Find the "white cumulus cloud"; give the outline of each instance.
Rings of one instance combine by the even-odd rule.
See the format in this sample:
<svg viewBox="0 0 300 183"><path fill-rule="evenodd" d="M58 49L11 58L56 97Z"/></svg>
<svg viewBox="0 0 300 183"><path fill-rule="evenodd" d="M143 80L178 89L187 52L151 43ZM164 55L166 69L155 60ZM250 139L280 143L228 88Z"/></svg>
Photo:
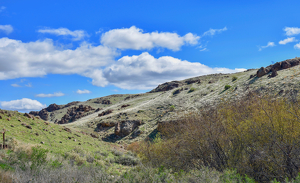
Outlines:
<svg viewBox="0 0 300 183"><path fill-rule="evenodd" d="M0 25L0 33L1 31L7 34L11 34L9 33L13 32L13 27L10 25Z"/></svg>
<svg viewBox="0 0 300 183"><path fill-rule="evenodd" d="M181 60L170 56L166 56L155 58L147 52L145 52L139 55L129 56L125 56L119 59L118 62L104 69L103 74L104 78L110 83L118 87L125 89L151 89L164 82L175 80L180 80L192 77L209 74L216 73L232 73L246 70L244 69L213 68L207 66L197 62L190 62L185 60Z"/></svg>
<svg viewBox="0 0 300 183"><path fill-rule="evenodd" d="M56 47L51 39L39 40L38 41L25 43L21 41L7 38L0 38L0 80L4 80L9 79L25 77L40 77L49 74L78 74L83 76L94 75L98 68L102 67L114 62L114 57L119 54L113 49L103 46L94 46L84 43L74 50L68 49L63 49Z"/></svg>
<svg viewBox="0 0 300 183"><path fill-rule="evenodd" d="M23 87L18 84L11 84L11 86L16 87Z"/></svg>
<svg viewBox="0 0 300 183"><path fill-rule="evenodd" d="M46 105L45 104L41 104L39 101L30 99L28 98L23 98L18 100L4 101L0 102L2 107L3 108L9 110L19 110L24 111L37 110L41 110L41 109L46 107Z"/></svg>
<svg viewBox="0 0 300 183"><path fill-rule="evenodd" d="M284 45L291 42L295 42L298 41L294 38L296 37L291 37L287 38L283 40L279 41L279 44L283 44Z"/></svg>
<svg viewBox="0 0 300 183"><path fill-rule="evenodd" d="M300 28L296 27L285 27L284 30L285 31L287 36L291 36L295 35L300 34Z"/></svg>
<svg viewBox="0 0 300 183"><path fill-rule="evenodd" d="M259 51L260 51L265 48L269 47L273 47L276 46L274 42L267 42L269 43L265 46L259 46Z"/></svg>
<svg viewBox="0 0 300 183"><path fill-rule="evenodd" d="M53 34L59 36L69 36L73 37L73 40L76 41L81 40L85 37L88 36L86 32L82 30L78 30L72 31L66 28L50 29L52 28L45 28L43 29L39 29L38 32L40 33L44 33Z"/></svg>
<svg viewBox="0 0 300 183"><path fill-rule="evenodd" d="M35 95L37 97L58 97L66 95L65 94L61 92L56 92L52 94L45 94L43 93Z"/></svg>
<svg viewBox="0 0 300 183"><path fill-rule="evenodd" d="M223 32L227 30L227 27L225 27L221 29L212 29L212 28L207 31L203 33L203 36L212 36L218 33L219 33Z"/></svg>
<svg viewBox="0 0 300 183"><path fill-rule="evenodd" d="M295 45L294 46L295 49L300 49L300 43L299 43Z"/></svg>
<svg viewBox="0 0 300 183"><path fill-rule="evenodd" d="M92 92L90 91L85 89L83 90L78 89L76 92L76 93L81 94L88 94Z"/></svg>
<svg viewBox="0 0 300 183"><path fill-rule="evenodd" d="M169 49L174 51L178 51L183 45L188 44L193 45L197 44L200 37L192 33L188 33L184 36L180 36L176 33L164 32L158 32L144 33L142 29L133 26L129 28L114 29L104 33L101 37L101 43L106 46L122 49L129 49L138 50L151 49L155 47L160 47Z"/></svg>

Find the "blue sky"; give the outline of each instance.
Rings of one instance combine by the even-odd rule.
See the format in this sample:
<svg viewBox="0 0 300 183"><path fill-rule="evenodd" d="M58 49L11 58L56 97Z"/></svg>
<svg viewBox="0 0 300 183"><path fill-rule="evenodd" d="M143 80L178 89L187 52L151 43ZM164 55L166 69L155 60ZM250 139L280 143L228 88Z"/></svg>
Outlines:
<svg viewBox="0 0 300 183"><path fill-rule="evenodd" d="M109 0L111 1L91 0L40 1L36 0L0 0L0 100L1 108L6 109L23 111L38 110L52 103L63 104L74 101L83 101L93 98L114 94L146 92L164 82L214 73L230 73L269 65L275 62L299 56L300 48L299 1L290 0L242 1L231 0L223 1L219 0L211 1L179 1L173 0L157 1Z"/></svg>

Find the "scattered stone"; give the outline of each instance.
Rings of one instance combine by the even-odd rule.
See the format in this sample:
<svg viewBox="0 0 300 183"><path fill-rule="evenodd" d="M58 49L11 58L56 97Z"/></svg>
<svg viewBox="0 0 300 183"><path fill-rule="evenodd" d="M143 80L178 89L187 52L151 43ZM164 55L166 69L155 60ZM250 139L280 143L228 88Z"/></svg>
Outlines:
<svg viewBox="0 0 300 183"><path fill-rule="evenodd" d="M98 138L98 136L96 136L96 135L91 133L90 136L94 138Z"/></svg>
<svg viewBox="0 0 300 183"><path fill-rule="evenodd" d="M81 143L78 143L78 145L81 145Z"/></svg>
<svg viewBox="0 0 300 183"><path fill-rule="evenodd" d="M59 141L59 143L62 143L62 141Z"/></svg>
<svg viewBox="0 0 300 183"><path fill-rule="evenodd" d="M65 127L62 129L70 133L72 132L69 128Z"/></svg>
<svg viewBox="0 0 300 183"><path fill-rule="evenodd" d="M46 144L42 141L39 143L44 144Z"/></svg>
<svg viewBox="0 0 300 183"><path fill-rule="evenodd" d="M7 118L7 121L10 121L10 118Z"/></svg>
<svg viewBox="0 0 300 183"><path fill-rule="evenodd" d="M75 139L72 141L76 142L76 139Z"/></svg>
<svg viewBox="0 0 300 183"><path fill-rule="evenodd" d="M49 122L44 122L45 125L49 125Z"/></svg>
<svg viewBox="0 0 300 183"><path fill-rule="evenodd" d="M0 114L0 119L3 119L1 115Z"/></svg>
<svg viewBox="0 0 300 183"><path fill-rule="evenodd" d="M256 76L254 75L250 75L250 79L254 78Z"/></svg>
<svg viewBox="0 0 300 183"><path fill-rule="evenodd" d="M31 129L33 128L29 125L24 126L29 129Z"/></svg>
<svg viewBox="0 0 300 183"><path fill-rule="evenodd" d="M39 136L39 133L36 132L35 135L38 136Z"/></svg>
<svg viewBox="0 0 300 183"><path fill-rule="evenodd" d="M22 122L21 119L18 119L19 122Z"/></svg>
<svg viewBox="0 0 300 183"><path fill-rule="evenodd" d="M9 126L14 127L14 125L11 125Z"/></svg>
<svg viewBox="0 0 300 183"><path fill-rule="evenodd" d="M27 113L25 113L24 116L28 118L32 119L35 118L31 115Z"/></svg>
<svg viewBox="0 0 300 183"><path fill-rule="evenodd" d="M78 137L82 137L80 135L76 134L74 134Z"/></svg>

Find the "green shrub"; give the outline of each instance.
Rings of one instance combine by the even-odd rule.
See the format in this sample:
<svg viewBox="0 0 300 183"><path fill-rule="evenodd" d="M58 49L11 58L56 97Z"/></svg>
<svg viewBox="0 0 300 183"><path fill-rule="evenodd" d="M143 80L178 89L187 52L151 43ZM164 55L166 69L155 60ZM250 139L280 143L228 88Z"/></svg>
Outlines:
<svg viewBox="0 0 300 183"><path fill-rule="evenodd" d="M232 78L232 82L238 79L238 77L237 76L233 76Z"/></svg>
<svg viewBox="0 0 300 183"><path fill-rule="evenodd" d="M171 105L169 109L171 110L169 111L174 111L175 110L175 106L173 105Z"/></svg>
<svg viewBox="0 0 300 183"><path fill-rule="evenodd" d="M298 156L300 152L300 100L291 102L281 99L274 100L274 97L245 96L244 98L230 102L227 101L215 107L208 107L200 112L194 114L190 114L178 120L165 123L159 129L163 140L154 140L153 143L149 142L141 142L137 147L137 152L143 163L149 162L153 165L158 167L162 165L177 171L181 169L188 171L206 166L222 172L225 170L236 170L238 174L230 173L224 174L223 179L228 182L238 181L242 179L239 175L247 175L244 179L250 182L254 179L259 182L264 182L276 179L277 181L282 182L287 178L290 180L297 179L299 168L300 160Z"/></svg>
<svg viewBox="0 0 300 183"><path fill-rule="evenodd" d="M227 90L232 87L229 85L225 85L224 89L225 87L225 90Z"/></svg>
<svg viewBox="0 0 300 183"><path fill-rule="evenodd" d="M192 87L193 88L189 88L191 89L187 92L189 93L194 92L196 89Z"/></svg>

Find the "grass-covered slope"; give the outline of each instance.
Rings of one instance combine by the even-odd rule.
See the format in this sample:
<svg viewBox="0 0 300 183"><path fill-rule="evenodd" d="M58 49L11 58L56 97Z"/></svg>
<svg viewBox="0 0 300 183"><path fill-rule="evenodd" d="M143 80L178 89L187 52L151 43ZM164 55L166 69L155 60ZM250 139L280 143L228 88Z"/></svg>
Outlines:
<svg viewBox="0 0 300 183"><path fill-rule="evenodd" d="M200 110L207 105L216 105L222 101L238 99L250 92L258 92L262 94L268 94L277 97L291 96L297 94L300 89L300 65L277 71L278 76L270 77L268 73L260 77L256 77L257 69L250 69L246 71L232 74L216 74L201 76L180 81L175 81L162 84L156 88L147 93L139 94L126 94L114 95L93 99L83 102L78 102L71 105L63 105L60 109L49 112L49 121L53 122L62 118L70 108L78 107L81 105L86 106L90 106L95 109L85 113L77 119L67 124L62 124L68 127L74 128L78 130L83 130L89 133L93 132L102 139L106 141L110 141L122 143L129 143L144 139L155 134L158 122L173 120L187 113ZM123 121L133 121L138 120L142 121L142 125L135 129L131 134L120 137L114 135L115 131L114 125ZM105 128L100 128L102 124L111 124L102 126ZM104 115L108 110L110 113Z"/></svg>

